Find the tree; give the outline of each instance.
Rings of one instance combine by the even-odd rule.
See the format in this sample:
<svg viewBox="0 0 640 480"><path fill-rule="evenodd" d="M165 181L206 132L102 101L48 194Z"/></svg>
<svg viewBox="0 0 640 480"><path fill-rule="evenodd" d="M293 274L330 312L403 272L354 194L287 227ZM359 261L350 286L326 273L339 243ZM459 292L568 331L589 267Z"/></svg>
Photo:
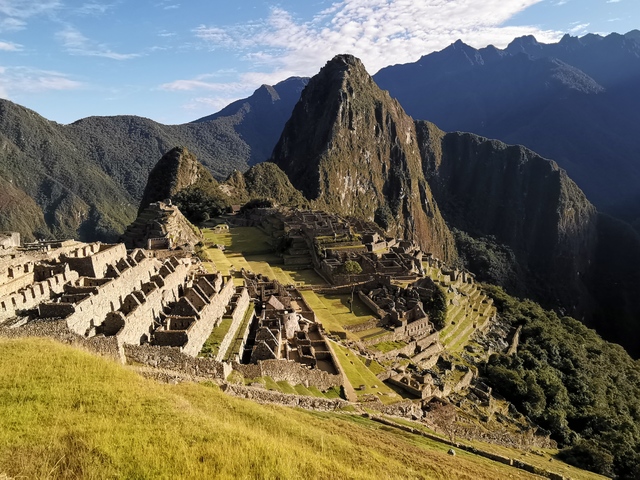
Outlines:
<svg viewBox="0 0 640 480"><path fill-rule="evenodd" d="M343 264L342 268L342 272L349 275L356 275L361 273L362 269L361 265L357 262L352 260L348 260Z"/></svg>

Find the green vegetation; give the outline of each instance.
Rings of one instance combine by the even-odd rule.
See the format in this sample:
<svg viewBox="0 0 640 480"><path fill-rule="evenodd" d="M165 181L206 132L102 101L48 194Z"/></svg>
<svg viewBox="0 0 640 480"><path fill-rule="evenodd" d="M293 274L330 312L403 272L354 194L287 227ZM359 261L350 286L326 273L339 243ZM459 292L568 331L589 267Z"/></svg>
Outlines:
<svg viewBox="0 0 640 480"><path fill-rule="evenodd" d="M218 197L209 194L200 188L192 187L188 187L180 191L172 197L173 203L179 208L181 212L190 222L198 224L220 215L225 212L228 205L225 201Z"/></svg>
<svg viewBox="0 0 640 480"><path fill-rule="evenodd" d="M385 341L387 342L382 342L374 345L374 348L384 353L387 353L393 350L399 349L405 347L407 343L400 341Z"/></svg>
<svg viewBox="0 0 640 480"><path fill-rule="evenodd" d="M205 342L199 355L203 357L215 357L218 353L220 345L231 326L232 322L232 318L223 318L219 325L215 328L213 330L209 337Z"/></svg>
<svg viewBox="0 0 640 480"><path fill-rule="evenodd" d="M564 449L560 456L569 462L605 475L615 475L621 478L640 478L640 364L629 357L622 347L603 341L595 332L572 318L560 317L529 300L520 301L507 295L498 287L487 287L502 317L515 326L522 326L517 353L511 356L493 354L486 365L486 375L496 390L516 405L520 411L550 432Z"/></svg>
<svg viewBox="0 0 640 480"><path fill-rule="evenodd" d="M361 265L357 262L352 260L348 260L342 265L341 270L342 268L342 273L344 273L348 275L356 275L361 273L362 269Z"/></svg>
<svg viewBox="0 0 640 480"><path fill-rule="evenodd" d="M364 365L356 353L347 348L337 344L333 343L332 347L337 359L346 375L350 383L356 390L357 396L370 395L375 395L384 403L393 403L402 399L391 389L376 377L375 374Z"/></svg>
<svg viewBox="0 0 640 480"><path fill-rule="evenodd" d="M460 257L467 268L478 275L477 280L501 286L511 291L520 291L522 282L518 274L518 262L512 250L508 247L498 242L496 238L492 236L474 238L462 230L452 229Z"/></svg>
<svg viewBox="0 0 640 480"><path fill-rule="evenodd" d="M360 417L303 411L273 406L266 406L224 395L214 386L192 384L166 385L147 380L121 365L48 340L31 339L15 341L0 340L0 414L3 424L0 434L0 472L15 478L309 478L336 479L379 478L488 479L516 477L526 479L533 476L463 452L454 458L448 455L446 446L385 427Z"/></svg>
<svg viewBox="0 0 640 480"><path fill-rule="evenodd" d="M437 331L443 329L446 323L448 308L448 304L446 292L440 286L436 284L434 293L428 302L424 306L428 314Z"/></svg>

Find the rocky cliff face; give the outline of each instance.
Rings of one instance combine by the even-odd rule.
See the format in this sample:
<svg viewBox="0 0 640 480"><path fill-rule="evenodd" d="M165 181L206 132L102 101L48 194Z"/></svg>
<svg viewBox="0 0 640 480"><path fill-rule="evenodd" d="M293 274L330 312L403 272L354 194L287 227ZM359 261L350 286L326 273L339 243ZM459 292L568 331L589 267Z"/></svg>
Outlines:
<svg viewBox="0 0 640 480"><path fill-rule="evenodd" d="M349 55L341 55L328 62L317 76L311 79L284 130L271 158L289 177L293 186L301 190L307 199L312 200L315 207L376 221L393 234L415 240L424 249L449 262L455 261L456 253L452 236L442 217L423 174L414 122L395 101L377 87L359 60Z"/></svg>
<svg viewBox="0 0 640 480"><path fill-rule="evenodd" d="M591 308L585 282L597 241L597 212L574 182L556 164L521 146L509 146L501 142L465 133L444 133L431 123L419 121L416 125L426 177L449 225L475 236L493 236L500 243L508 246L514 253L520 267L526 275L522 279L522 293L541 298L554 305L560 305L573 314L582 315Z"/></svg>

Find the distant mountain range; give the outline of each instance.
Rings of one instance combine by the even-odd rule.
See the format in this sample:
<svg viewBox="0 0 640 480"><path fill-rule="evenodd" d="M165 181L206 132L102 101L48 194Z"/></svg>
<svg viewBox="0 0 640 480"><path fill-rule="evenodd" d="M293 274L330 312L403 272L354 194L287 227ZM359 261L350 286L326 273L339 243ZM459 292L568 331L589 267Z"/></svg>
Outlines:
<svg viewBox="0 0 640 480"><path fill-rule="evenodd" d="M492 46L475 49L459 41L443 50L424 56L415 63L386 67L374 76L375 81L399 101L412 117L432 121L446 131L466 131L514 144L522 144L555 161L566 170L599 209L631 218L640 212L630 207L640 207L640 136L638 130L640 123L640 31L635 30L624 35L612 34L605 37L591 34L580 38L567 35L557 44L541 44L532 36L517 38L503 51Z"/></svg>

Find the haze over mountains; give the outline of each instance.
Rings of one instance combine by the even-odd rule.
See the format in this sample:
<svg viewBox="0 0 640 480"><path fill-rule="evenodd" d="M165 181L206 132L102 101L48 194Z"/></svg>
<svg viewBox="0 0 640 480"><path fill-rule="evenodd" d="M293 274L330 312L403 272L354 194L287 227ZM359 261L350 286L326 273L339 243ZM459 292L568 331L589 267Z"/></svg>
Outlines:
<svg viewBox="0 0 640 480"><path fill-rule="evenodd" d="M595 205L602 209L612 209L637 200L640 177L640 138L637 134L637 126L640 122L640 45L637 30L624 35L612 34L605 37L590 35L580 38L567 35L557 44L540 44L531 36L516 39L503 51L491 46L478 50L458 42L441 51L423 57L415 63L388 67L373 76L377 83L397 98L412 117L431 120L446 131L467 131L514 144L522 144L553 160L566 169Z"/></svg>

